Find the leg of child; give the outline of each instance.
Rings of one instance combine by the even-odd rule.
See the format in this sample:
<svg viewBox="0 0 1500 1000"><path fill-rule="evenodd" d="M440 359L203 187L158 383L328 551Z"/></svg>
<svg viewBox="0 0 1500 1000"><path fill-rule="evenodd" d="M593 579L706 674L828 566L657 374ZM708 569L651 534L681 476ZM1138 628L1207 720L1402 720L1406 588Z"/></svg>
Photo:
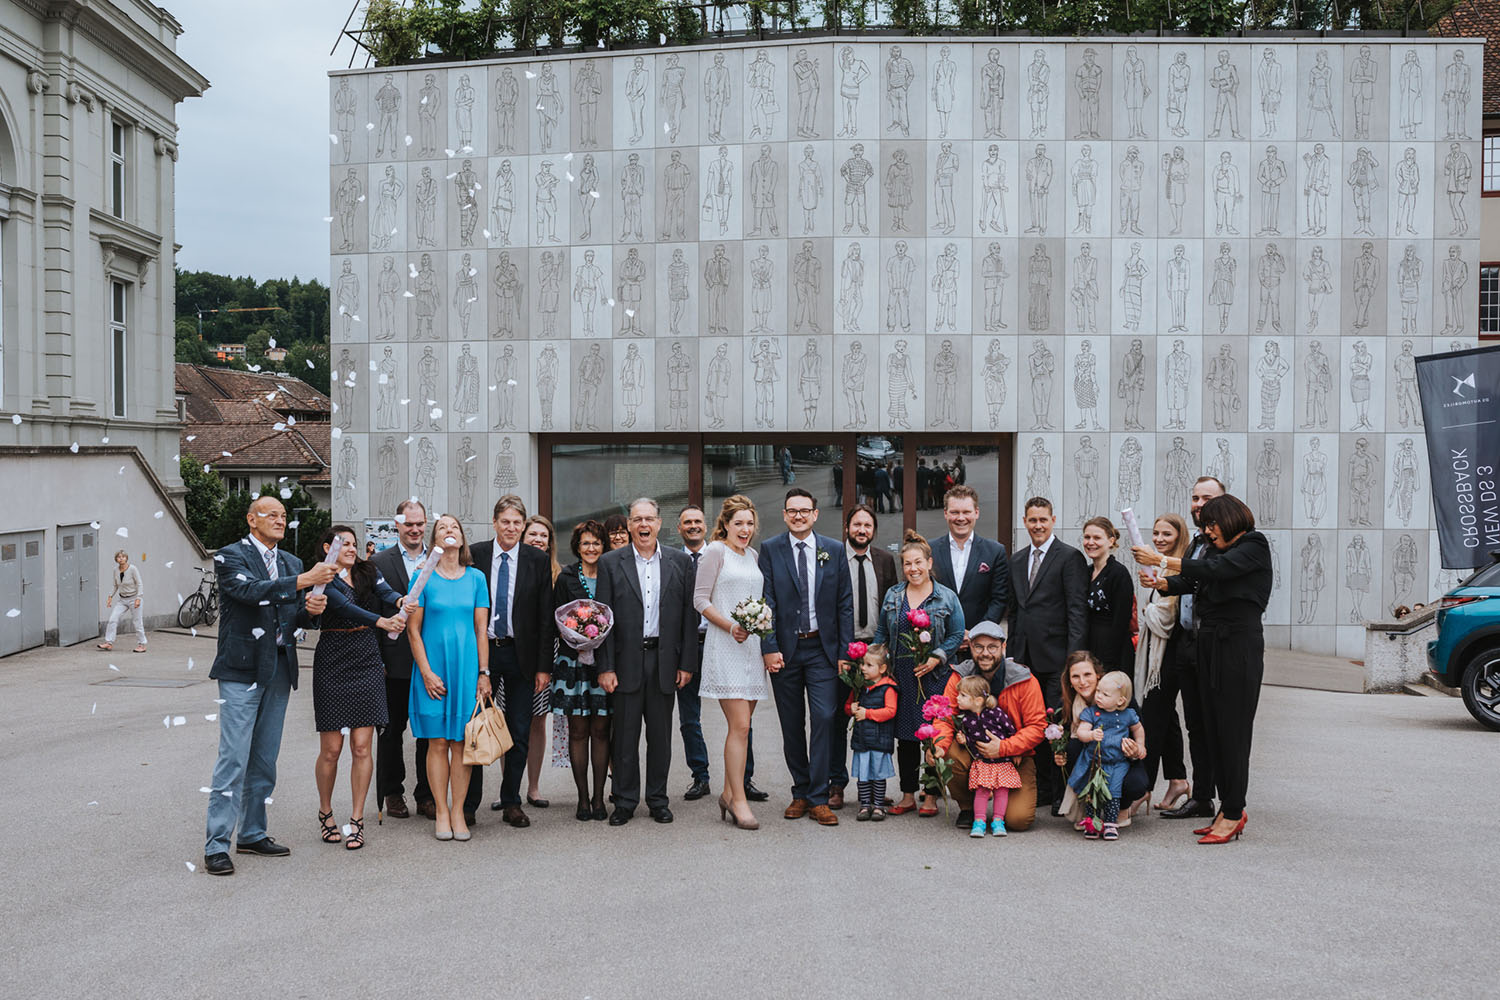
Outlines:
<svg viewBox="0 0 1500 1000"><path fill-rule="evenodd" d="M991 801L992 790L983 787L974 789L974 818L976 822L984 822L987 818L987 811ZM997 813L1003 817L1003 807L997 806Z"/></svg>
<svg viewBox="0 0 1500 1000"><path fill-rule="evenodd" d="M884 804L886 797L886 787L887 783L886 778L870 782L872 790L871 804L878 809L884 808Z"/></svg>
<svg viewBox="0 0 1500 1000"><path fill-rule="evenodd" d="M858 794L861 807L872 807L874 802L874 792L873 790L874 782L868 781L858 781Z"/></svg>
<svg viewBox="0 0 1500 1000"><path fill-rule="evenodd" d="M1103 821L1107 824L1117 824L1119 815L1119 802L1112 798L1103 806Z"/></svg>
<svg viewBox="0 0 1500 1000"><path fill-rule="evenodd" d="M993 790L993 817L997 819L1003 819L1006 813L1010 789L1003 787ZM976 811L976 817L979 815Z"/></svg>

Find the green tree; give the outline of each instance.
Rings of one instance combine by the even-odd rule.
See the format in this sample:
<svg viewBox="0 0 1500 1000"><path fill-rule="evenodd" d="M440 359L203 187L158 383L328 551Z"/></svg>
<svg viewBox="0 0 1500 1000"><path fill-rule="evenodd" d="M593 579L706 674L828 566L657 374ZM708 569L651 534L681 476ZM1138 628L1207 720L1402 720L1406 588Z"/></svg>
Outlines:
<svg viewBox="0 0 1500 1000"><path fill-rule="evenodd" d="M297 343L290 348L286 361L286 370L291 375L301 379L325 395L330 394L330 364L329 351L326 345L303 343Z"/></svg>
<svg viewBox="0 0 1500 1000"><path fill-rule="evenodd" d="M181 455L179 466L179 471L187 491L184 499L187 519L190 527L206 547L217 547L210 542L224 502L225 487L219 476L211 470L206 471L202 463L192 455Z"/></svg>

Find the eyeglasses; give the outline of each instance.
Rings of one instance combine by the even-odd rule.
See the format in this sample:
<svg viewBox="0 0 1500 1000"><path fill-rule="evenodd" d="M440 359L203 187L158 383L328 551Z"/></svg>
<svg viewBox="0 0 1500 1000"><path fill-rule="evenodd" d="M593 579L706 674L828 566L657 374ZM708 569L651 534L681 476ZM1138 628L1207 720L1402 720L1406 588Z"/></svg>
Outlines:
<svg viewBox="0 0 1500 1000"><path fill-rule="evenodd" d="M784 508L784 513L789 516L798 517L804 517L809 516L814 512L815 508Z"/></svg>

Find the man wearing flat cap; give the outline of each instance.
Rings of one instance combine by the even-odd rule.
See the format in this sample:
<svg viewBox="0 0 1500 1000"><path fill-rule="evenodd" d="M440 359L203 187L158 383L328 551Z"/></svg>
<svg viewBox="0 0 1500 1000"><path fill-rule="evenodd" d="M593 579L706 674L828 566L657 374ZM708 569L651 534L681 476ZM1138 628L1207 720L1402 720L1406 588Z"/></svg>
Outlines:
<svg viewBox="0 0 1500 1000"><path fill-rule="evenodd" d="M1003 625L992 621L981 621L967 632L971 659L954 664L943 694L955 705L959 681L974 674L987 680L998 705L1015 722L1016 733L1007 739L997 738L973 748L987 758L1011 759L1020 774L1021 786L1010 792L1004 815L1004 830L1017 831L1027 830L1035 820L1037 793L1035 755L1046 726L1045 706L1040 685L1028 668L1005 656L1006 636ZM969 788L968 776L971 750L955 742L953 719L936 720L938 750L954 764L948 790L960 807L957 825L962 829L973 823L973 793Z"/></svg>

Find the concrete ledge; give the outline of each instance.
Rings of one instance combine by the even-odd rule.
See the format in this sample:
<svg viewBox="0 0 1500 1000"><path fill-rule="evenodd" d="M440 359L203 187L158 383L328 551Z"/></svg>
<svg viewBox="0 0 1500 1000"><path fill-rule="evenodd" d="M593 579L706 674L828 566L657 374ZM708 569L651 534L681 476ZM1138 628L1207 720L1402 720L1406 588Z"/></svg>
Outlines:
<svg viewBox="0 0 1500 1000"><path fill-rule="evenodd" d="M1315 654L1293 650L1268 648L1265 653L1265 670L1263 683L1267 685L1361 694L1367 690L1364 665L1341 657Z"/></svg>
<svg viewBox="0 0 1500 1000"><path fill-rule="evenodd" d="M1428 641L1436 636L1436 609L1426 609L1398 620L1373 620L1366 623L1365 660L1364 665L1365 691L1395 691L1420 680L1428 670L1426 647Z"/></svg>

